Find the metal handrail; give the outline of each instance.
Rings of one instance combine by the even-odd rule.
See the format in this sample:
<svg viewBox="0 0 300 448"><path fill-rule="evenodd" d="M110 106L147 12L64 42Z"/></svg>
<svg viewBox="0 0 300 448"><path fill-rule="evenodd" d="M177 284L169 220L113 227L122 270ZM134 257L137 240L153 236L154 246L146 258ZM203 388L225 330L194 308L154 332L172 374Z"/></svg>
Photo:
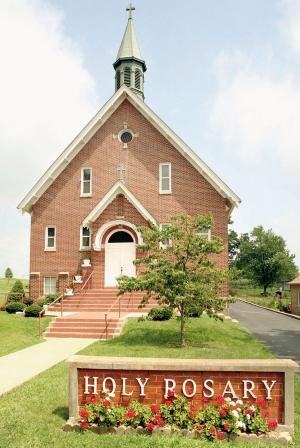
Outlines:
<svg viewBox="0 0 300 448"><path fill-rule="evenodd" d="M118 309L118 314L120 319L121 312L121 308L120 310L121 304L121 296L119 296L113 303L105 314L105 325L106 339L108 339L108 323L107 318L108 314L115 306L118 301L119 306Z"/></svg>
<svg viewBox="0 0 300 448"><path fill-rule="evenodd" d="M80 290L80 292L82 292L90 280L94 273L94 271L92 271L88 277L84 284Z"/></svg>
<svg viewBox="0 0 300 448"><path fill-rule="evenodd" d="M51 306L55 304L60 301L61 301L61 318L63 315L63 302L64 294L61 294L59 297L52 302L51 301ZM38 321L39 333L39 337L41 337L41 316L45 313L45 309L44 308L39 312L38 317Z"/></svg>
<svg viewBox="0 0 300 448"><path fill-rule="evenodd" d="M25 293L16 293L11 291L7 292L1 292L0 290L0 296L4 296L5 303L6 301L7 303L7 298L9 294L13 294L15 296L20 296L21 298L21 303L24 303L24 298L30 297L25 295L27 294Z"/></svg>

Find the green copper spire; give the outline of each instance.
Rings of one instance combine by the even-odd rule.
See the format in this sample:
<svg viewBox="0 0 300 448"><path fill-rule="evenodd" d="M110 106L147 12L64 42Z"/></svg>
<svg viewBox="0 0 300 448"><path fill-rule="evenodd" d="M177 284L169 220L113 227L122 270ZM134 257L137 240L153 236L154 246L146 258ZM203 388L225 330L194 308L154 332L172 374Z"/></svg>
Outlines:
<svg viewBox="0 0 300 448"><path fill-rule="evenodd" d="M117 56L117 60L113 65L116 72L115 81L116 91L124 84L131 88L135 93L139 95L144 99L144 73L146 70L146 65L141 55L141 53L136 36L133 23L132 12L136 9L131 3L126 10L129 11L129 16L127 25Z"/></svg>

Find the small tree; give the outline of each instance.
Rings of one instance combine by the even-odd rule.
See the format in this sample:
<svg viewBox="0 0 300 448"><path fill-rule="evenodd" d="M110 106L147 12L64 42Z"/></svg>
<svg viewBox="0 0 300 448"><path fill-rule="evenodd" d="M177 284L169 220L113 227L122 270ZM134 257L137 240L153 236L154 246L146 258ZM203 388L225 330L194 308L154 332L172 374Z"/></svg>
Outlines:
<svg viewBox="0 0 300 448"><path fill-rule="evenodd" d="M253 229L251 233L242 235L240 239L239 252L236 258L236 266L243 271L243 273L254 281L263 288L263 293L267 295L267 288L281 281L288 281L297 275L298 270L294 262L295 256L289 253L284 240L281 236L277 235L271 230L265 231L261 225Z"/></svg>
<svg viewBox="0 0 300 448"><path fill-rule="evenodd" d="M226 301L219 297L220 287L225 278L225 271L216 267L211 255L223 252L222 238L212 237L210 241L202 232L212 227L213 220L211 215L192 217L184 214L171 217L171 224L161 229L153 225L139 228L144 242L139 248L144 256L134 261L136 265L141 267L138 278L123 276L118 278L118 295L133 291L142 291L146 292L140 305L144 305L151 299L155 299L161 304L173 309L177 308L180 315L181 329L180 333L182 346L186 345L185 330L185 324L190 314L197 312L200 316L205 310L210 317L217 316L217 312L223 309Z"/></svg>
<svg viewBox="0 0 300 448"><path fill-rule="evenodd" d="M23 285L21 281L22 280L16 280L13 285L8 295L8 300L11 301L18 301L23 297L25 296L25 293Z"/></svg>
<svg viewBox="0 0 300 448"><path fill-rule="evenodd" d="M5 271L5 279L6 277L8 284L10 281L13 277L13 273L11 269L12 268L7 267Z"/></svg>

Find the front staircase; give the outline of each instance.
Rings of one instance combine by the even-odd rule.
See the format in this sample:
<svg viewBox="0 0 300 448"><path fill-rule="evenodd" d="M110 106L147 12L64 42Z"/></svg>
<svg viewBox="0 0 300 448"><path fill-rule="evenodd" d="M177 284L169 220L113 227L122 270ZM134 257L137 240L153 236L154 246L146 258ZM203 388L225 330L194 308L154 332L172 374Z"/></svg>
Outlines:
<svg viewBox="0 0 300 448"><path fill-rule="evenodd" d="M145 306L147 307L139 308L140 303L144 294L139 292L131 293L125 293L118 301L116 288L104 288L100 289L88 289L83 293L79 293L70 297L64 297L63 304L63 312L69 314L58 317L52 321L44 334L45 337L84 338L93 338L102 340L111 339L120 333L125 318L131 315L129 313L141 313L146 314L152 307L158 305L153 301ZM58 303L52 306L49 306L48 311L53 311L60 312L62 306Z"/></svg>

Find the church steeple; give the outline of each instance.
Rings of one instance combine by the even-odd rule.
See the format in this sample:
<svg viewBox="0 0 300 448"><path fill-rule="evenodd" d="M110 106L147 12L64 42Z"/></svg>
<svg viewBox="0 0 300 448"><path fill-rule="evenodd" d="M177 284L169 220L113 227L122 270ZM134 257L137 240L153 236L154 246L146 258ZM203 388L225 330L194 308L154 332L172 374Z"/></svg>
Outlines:
<svg viewBox="0 0 300 448"><path fill-rule="evenodd" d="M128 21L124 35L117 55L117 60L113 65L116 72L115 77L115 89L116 91L124 84L130 88L144 99L144 73L146 70L146 64L142 57L136 36L133 23L132 12L136 9L131 3L127 9L126 9L129 13Z"/></svg>

